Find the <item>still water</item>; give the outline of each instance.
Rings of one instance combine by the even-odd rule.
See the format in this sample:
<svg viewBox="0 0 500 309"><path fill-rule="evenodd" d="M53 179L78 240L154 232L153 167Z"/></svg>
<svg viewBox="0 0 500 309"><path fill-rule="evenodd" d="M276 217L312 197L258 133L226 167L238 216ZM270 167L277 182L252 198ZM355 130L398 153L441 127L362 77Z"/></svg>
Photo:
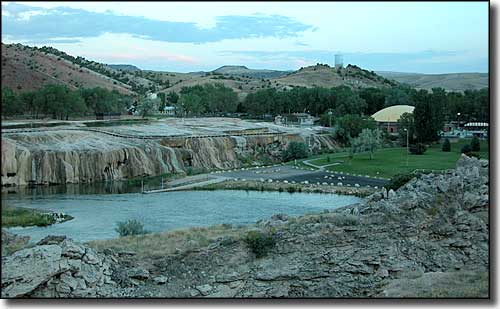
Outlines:
<svg viewBox="0 0 500 309"><path fill-rule="evenodd" d="M185 191L150 194L143 194L135 192L122 194L112 193L98 193L92 194L88 192L75 194L67 191L54 193L34 194L2 194L3 202L13 206L26 207L67 213L75 218L66 222L46 227L11 228L9 230L17 234L30 236L32 241L37 241L48 235L66 235L78 241L115 238L119 236L115 230L116 222L134 219L141 221L147 230L155 232L198 226L207 226L216 224L227 223L238 225L254 223L259 220L268 218L277 213L283 213L293 216L335 208L355 203L361 200L357 197L329 194L291 193L269 192L220 190L222 191Z"/></svg>

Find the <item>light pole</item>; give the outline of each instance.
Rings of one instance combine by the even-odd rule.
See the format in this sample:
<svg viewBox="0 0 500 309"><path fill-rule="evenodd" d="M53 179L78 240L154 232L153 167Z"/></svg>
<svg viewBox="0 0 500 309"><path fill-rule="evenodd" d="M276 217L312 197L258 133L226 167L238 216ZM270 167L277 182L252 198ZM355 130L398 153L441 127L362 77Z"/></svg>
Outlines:
<svg viewBox="0 0 500 309"><path fill-rule="evenodd" d="M406 145L407 151L406 166L408 167L409 146L409 130L406 128L404 128L404 130L407 134L407 141Z"/></svg>
<svg viewBox="0 0 500 309"><path fill-rule="evenodd" d="M329 118L329 126L331 129L331 120L332 112L330 111L328 112Z"/></svg>

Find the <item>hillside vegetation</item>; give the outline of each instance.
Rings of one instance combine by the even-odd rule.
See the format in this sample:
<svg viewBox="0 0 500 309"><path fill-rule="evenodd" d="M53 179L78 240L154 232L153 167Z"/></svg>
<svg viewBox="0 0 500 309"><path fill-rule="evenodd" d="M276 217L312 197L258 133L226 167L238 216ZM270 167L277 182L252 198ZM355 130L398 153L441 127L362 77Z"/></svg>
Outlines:
<svg viewBox="0 0 500 309"><path fill-rule="evenodd" d="M2 44L2 85L12 89L17 92L29 91L38 89L45 85L50 84L65 85L72 89L95 87L101 87L110 90L116 90L121 93L126 94L133 94L132 89L128 85L102 74L47 51L17 44L14 45Z"/></svg>

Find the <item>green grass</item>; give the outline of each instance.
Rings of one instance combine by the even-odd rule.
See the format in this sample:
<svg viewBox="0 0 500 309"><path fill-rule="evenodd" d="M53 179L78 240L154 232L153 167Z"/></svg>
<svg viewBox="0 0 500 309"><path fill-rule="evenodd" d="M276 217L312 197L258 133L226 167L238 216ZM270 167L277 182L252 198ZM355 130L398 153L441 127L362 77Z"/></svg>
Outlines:
<svg viewBox="0 0 500 309"><path fill-rule="evenodd" d="M33 209L7 206L2 207L1 215L2 227L24 226L47 226L55 223L55 219L54 219L49 215L41 213Z"/></svg>
<svg viewBox="0 0 500 309"><path fill-rule="evenodd" d="M346 152L327 154L311 157L305 160L312 160L311 163L322 166L338 162L344 162L339 165L326 167L327 170L331 171L373 176L377 177L390 178L396 174L407 173L411 172L417 169L434 170L444 170L454 168L461 154L460 151L463 145L470 144L471 139L463 139L456 142L451 142L451 152L442 152L441 148L443 144L434 144L422 155L407 155L406 148L387 148L378 150L371 161L368 153L355 154L352 160ZM481 151L478 152L481 158L488 159L488 141L481 140ZM302 159L301 161L296 165L303 166ZM326 159L330 156L330 162Z"/></svg>

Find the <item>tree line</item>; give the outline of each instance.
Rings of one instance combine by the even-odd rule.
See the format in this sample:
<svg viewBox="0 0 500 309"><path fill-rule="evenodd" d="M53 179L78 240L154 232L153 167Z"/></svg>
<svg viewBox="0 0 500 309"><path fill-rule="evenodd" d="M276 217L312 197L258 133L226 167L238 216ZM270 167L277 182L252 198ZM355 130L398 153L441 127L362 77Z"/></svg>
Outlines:
<svg viewBox="0 0 500 309"><path fill-rule="evenodd" d="M49 84L37 90L24 92L17 94L9 88L2 88L2 114L6 116L23 115L28 115L34 118L47 117L51 117L55 119L65 119L98 113L113 113L126 111L126 108L132 104L133 98L122 94L115 90L111 91L100 87L90 88L82 88L78 90L73 90L65 85L61 85Z"/></svg>
<svg viewBox="0 0 500 309"><path fill-rule="evenodd" d="M287 91L278 91L274 89L265 89L250 93L240 105L239 110L254 115L268 114L273 115L292 113L306 112L322 118L322 124L328 126L328 111L336 118L348 114L371 115L384 108L395 105L408 105L415 106L419 103L424 101L434 108L440 110L440 117L446 121L456 120L457 113L461 113L461 117L470 121L489 121L489 97L487 88L479 90L467 90L463 93L457 92L447 92L441 88L433 88L432 91L414 89L407 85L400 85L392 88L364 88L360 90L354 90L346 86L341 86L330 88L316 87L312 88L296 87Z"/></svg>

